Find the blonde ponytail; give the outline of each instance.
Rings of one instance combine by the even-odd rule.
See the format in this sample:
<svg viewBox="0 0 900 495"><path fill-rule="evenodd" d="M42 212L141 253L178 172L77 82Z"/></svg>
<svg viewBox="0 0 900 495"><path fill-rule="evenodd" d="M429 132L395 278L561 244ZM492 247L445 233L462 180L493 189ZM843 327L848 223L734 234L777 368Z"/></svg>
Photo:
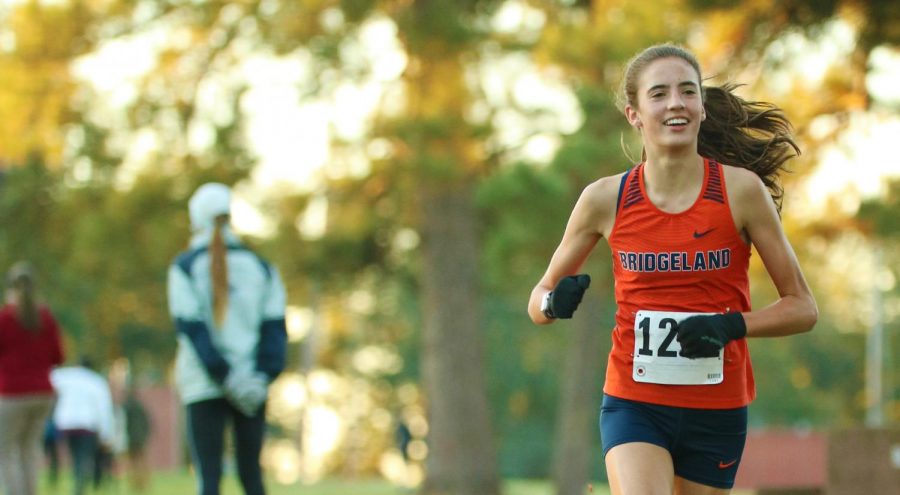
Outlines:
<svg viewBox="0 0 900 495"><path fill-rule="evenodd" d="M214 322L219 329L224 325L228 309L228 300L229 292L227 260L226 259L227 249L222 231L228 220L228 216L223 215L216 218L212 239L209 246L209 252L211 263L212 293Z"/></svg>

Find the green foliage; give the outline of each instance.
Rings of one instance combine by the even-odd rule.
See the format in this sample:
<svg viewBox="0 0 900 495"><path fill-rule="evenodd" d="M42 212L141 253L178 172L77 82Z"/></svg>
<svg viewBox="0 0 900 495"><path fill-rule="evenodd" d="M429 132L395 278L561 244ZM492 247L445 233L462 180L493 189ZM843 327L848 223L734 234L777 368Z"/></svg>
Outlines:
<svg viewBox="0 0 900 495"><path fill-rule="evenodd" d="M900 219L896 213L900 207L900 180L894 179L887 184L887 194L883 197L867 200L862 203L857 215L863 225L863 229L869 234L885 240L894 240L900 237Z"/></svg>
<svg viewBox="0 0 900 495"><path fill-rule="evenodd" d="M41 290L63 324L69 354L90 353L102 363L124 356L149 375L162 380L172 360L174 341L166 312L165 275L169 262L188 242L187 198L198 184L212 180L235 184L250 178L257 164L246 137L245 82L231 80L246 56L278 54L308 66L309 77L297 83L297 99L332 98L341 85L370 83L373 69L353 56L361 27L374 18L394 21L408 62L390 98L404 98L407 106L374 115L359 141L333 143L336 151L363 153L371 170L362 177L329 179L318 191L254 198L276 227L269 238L247 240L281 268L293 304L317 309L330 322L315 364L370 384L376 407L392 407L397 401L396 386L420 381L423 204L426 192L453 187L473 187L477 206L479 284L483 290L483 331L488 344L488 382L492 420L499 440L500 468L505 475L544 476L550 467L565 336L534 327L525 315L525 302L561 237L567 217L583 188L598 178L622 172L640 158L639 138L616 108L614 96L622 64L639 49L660 41L689 42L714 73L735 74L749 62L778 70L797 61L761 56L786 33L803 33L818 41L825 24L841 15L863 28L851 63L813 92L794 80L785 98L801 135L815 116L826 111L842 122L848 109L864 108L866 58L871 48L900 44L896 1L836 2L735 2L670 0L654 2L528 2L544 14L539 36L528 40L491 32L490 16L504 3L496 0L231 2L25 2L9 8L1 34L6 43L0 56L0 111L0 268L26 257L37 265ZM756 425L805 424L824 427L860 422L863 412L861 400L863 338L828 316L808 335L751 342L759 395L750 415ZM584 120L577 132L564 136L551 164L515 162L493 147L496 111L521 111L508 103L477 123L467 112L483 102L474 68L483 53L499 51L529 58L567 82L576 94ZM96 113L107 96L76 85L69 68L75 59L98 46L156 30L176 32L150 72L134 84L135 95L116 113ZM893 182L886 197L864 202L852 224L883 248L886 265L896 281L899 182ZM355 353L373 345L400 356L401 367L384 373L365 373L353 364ZM328 200L327 231L319 238L305 237L295 225L317 195ZM802 246L813 235L832 243L845 227L830 219L829 228L798 230L792 244ZM158 146L137 165L129 155L137 135L152 132ZM589 271L609 276L609 257L600 244ZM754 305L759 307L778 296L759 287L765 275L755 273ZM822 308L839 296L822 283L814 289ZM214 116L202 104L203 88L218 88ZM612 282L596 280L597 300L609 305ZM799 180L814 161L817 141L810 138L805 167L789 180ZM212 135L199 150L187 137L199 127ZM374 160L362 150L376 140L390 150ZM798 248L803 267L812 271L820 260ZM371 294L371 305L360 308L350 303ZM298 345L289 353L293 363L303 358ZM885 294L887 301L896 301L896 283Z"/></svg>
<svg viewBox="0 0 900 495"><path fill-rule="evenodd" d="M572 204L567 197L568 186L562 177L528 165L518 164L502 170L482 183L479 188L477 201L485 218L486 230L491 235L485 236L483 251L485 281L492 291L506 291L513 289L525 301L528 296L523 294L523 288L532 286L540 276L543 261L549 260Z"/></svg>
<svg viewBox="0 0 900 495"><path fill-rule="evenodd" d="M864 361L864 337L857 334L840 333L826 324L821 324L811 333L784 339L754 339L750 345L758 394L758 398L751 406L751 420L754 426L769 427L783 426L829 428L851 425L863 413L859 386L863 379L860 363Z"/></svg>
<svg viewBox="0 0 900 495"><path fill-rule="evenodd" d="M54 230L55 218L51 215L53 208L55 191L53 178L55 174L47 169L41 156L32 154L23 166L14 168L0 169L0 186L3 190L0 194L0 221L5 226L0 231L0 240L4 248L0 251L5 267L19 259L31 258L38 267L45 264L46 259L34 259L34 255L45 251L45 242L50 240L48 235Z"/></svg>
<svg viewBox="0 0 900 495"><path fill-rule="evenodd" d="M562 335L533 325L524 311L530 285L521 286L517 297L498 298L492 297L487 302L485 310L485 329L488 340L489 359L488 370L489 382L488 386L494 422L498 427L500 469L503 476L542 477L549 475L551 450L560 375L559 357L562 351Z"/></svg>
<svg viewBox="0 0 900 495"><path fill-rule="evenodd" d="M403 493L405 489L382 479L345 477L331 477L311 484L300 482L286 484L270 479L265 480L266 492L275 495L345 495L349 494L372 495L393 495ZM152 473L146 495L170 495L178 493L190 493L196 489L196 480L194 472L177 470ZM505 479L503 492L507 495L548 495L551 491L551 486L544 480L514 479ZM64 470L60 474L58 483L55 487L51 486L47 477L43 475L40 483L43 492L53 492L66 493L71 490L72 482L70 474ZM239 481L229 473L222 479L222 495L232 495L242 493ZM127 480L122 477L114 477L112 486L107 488L112 490L125 489ZM608 488L605 484L593 483L593 495L609 495Z"/></svg>
<svg viewBox="0 0 900 495"><path fill-rule="evenodd" d="M483 37L482 27L483 19L499 2L495 0L418 0L413 2L411 8L404 9L396 16L396 20L406 40L408 49L413 53L429 56L439 56L443 54L450 54L470 47Z"/></svg>

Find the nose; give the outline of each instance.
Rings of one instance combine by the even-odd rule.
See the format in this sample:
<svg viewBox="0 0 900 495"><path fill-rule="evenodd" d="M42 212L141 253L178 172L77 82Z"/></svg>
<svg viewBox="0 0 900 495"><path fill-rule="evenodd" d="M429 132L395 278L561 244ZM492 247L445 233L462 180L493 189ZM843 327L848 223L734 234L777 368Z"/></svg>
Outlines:
<svg viewBox="0 0 900 495"><path fill-rule="evenodd" d="M681 109L685 107L682 97L681 93L676 91L677 92L673 92L669 98L668 105L668 109Z"/></svg>

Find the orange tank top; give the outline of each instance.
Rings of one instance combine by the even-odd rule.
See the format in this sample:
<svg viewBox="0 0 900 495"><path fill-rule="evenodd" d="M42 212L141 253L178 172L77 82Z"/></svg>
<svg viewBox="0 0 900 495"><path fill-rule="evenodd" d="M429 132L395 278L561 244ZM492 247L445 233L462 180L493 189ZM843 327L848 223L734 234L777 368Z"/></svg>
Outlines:
<svg viewBox="0 0 900 495"><path fill-rule="evenodd" d="M615 222L608 240L612 254L617 308L604 392L615 397L643 402L680 407L720 409L741 407L750 403L755 397L755 387L746 339L729 342L724 350L723 381L713 385L672 385L638 382L632 378L633 356L635 341L635 315L640 310L719 313L750 310L748 271L750 248L737 231L729 206L722 165L704 158L704 184L693 205L685 211L673 214L658 209L648 198L644 182L644 163L627 172L621 182Z"/></svg>

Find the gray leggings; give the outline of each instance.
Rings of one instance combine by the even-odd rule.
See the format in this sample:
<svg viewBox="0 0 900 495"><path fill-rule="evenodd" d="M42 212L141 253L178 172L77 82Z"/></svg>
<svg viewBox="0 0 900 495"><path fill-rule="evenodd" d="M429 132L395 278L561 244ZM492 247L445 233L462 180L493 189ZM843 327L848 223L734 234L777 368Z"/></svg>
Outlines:
<svg viewBox="0 0 900 495"><path fill-rule="evenodd" d="M200 495L220 495L219 487L222 474L222 463L224 451L224 432L227 421L231 420L234 437L234 449L238 474L245 495L265 495L260 463L260 457L265 431L265 407L261 408L254 417L246 417L238 411L224 398L219 398L187 404L188 420L188 433L192 458L200 477Z"/></svg>
<svg viewBox="0 0 900 495"><path fill-rule="evenodd" d="M49 394L42 394L17 397L0 397L0 472L6 494L14 494L35 495L37 487L37 469L40 461L41 441L46 419L52 408L55 399Z"/></svg>

